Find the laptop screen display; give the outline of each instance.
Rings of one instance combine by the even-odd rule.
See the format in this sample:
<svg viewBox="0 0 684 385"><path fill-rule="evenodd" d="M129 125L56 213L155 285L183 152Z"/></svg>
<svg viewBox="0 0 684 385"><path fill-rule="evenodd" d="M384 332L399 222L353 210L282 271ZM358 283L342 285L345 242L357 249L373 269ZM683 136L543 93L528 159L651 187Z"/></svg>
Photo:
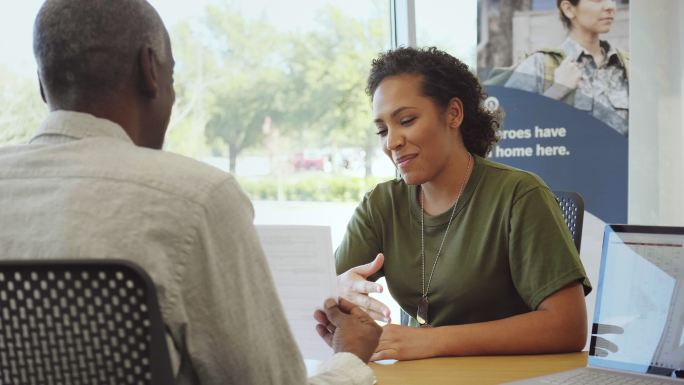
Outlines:
<svg viewBox="0 0 684 385"><path fill-rule="evenodd" d="M667 376L684 376L684 228L616 225L606 226L603 244L602 258L590 350L589 365Z"/></svg>

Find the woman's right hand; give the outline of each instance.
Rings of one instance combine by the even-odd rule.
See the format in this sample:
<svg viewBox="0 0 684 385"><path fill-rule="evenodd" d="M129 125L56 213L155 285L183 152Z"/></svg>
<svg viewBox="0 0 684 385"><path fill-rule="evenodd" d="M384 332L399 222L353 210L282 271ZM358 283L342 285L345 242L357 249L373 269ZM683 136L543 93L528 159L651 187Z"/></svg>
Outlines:
<svg viewBox="0 0 684 385"><path fill-rule="evenodd" d="M390 323L390 309L381 302L369 296L368 293L379 293L383 291L382 285L367 280L368 277L376 273L382 268L384 261L384 255L380 252L372 262L352 268L343 273L337 277L338 287L341 296L360 307L370 315L373 319Z"/></svg>
<svg viewBox="0 0 684 385"><path fill-rule="evenodd" d="M554 71L554 83L561 85L572 90L576 89L579 85L582 75L582 71L579 64L574 61L569 57L566 57Z"/></svg>

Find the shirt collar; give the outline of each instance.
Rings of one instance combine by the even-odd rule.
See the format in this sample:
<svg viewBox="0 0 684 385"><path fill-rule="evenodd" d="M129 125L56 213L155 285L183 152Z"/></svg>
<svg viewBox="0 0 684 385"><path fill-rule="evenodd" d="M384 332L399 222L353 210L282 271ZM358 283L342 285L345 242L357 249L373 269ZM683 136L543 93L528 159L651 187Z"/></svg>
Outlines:
<svg viewBox="0 0 684 385"><path fill-rule="evenodd" d="M577 61L582 55L591 56L591 54L577 42L573 38L568 37L562 45L561 47L567 57L569 57ZM600 44L606 53L607 60L611 60L613 56L617 56L617 49L609 44L607 41L601 39Z"/></svg>
<svg viewBox="0 0 684 385"><path fill-rule="evenodd" d="M613 46L612 46L606 41L601 39L600 43L606 53L606 56L611 60L613 56L617 56L618 54L617 49Z"/></svg>
<svg viewBox="0 0 684 385"><path fill-rule="evenodd" d="M43 142L51 136L56 136L67 137L75 139L82 139L94 137L106 137L120 140L130 143L134 143L121 126L109 120L98 118L90 114L72 111L58 110L50 112L40 126L35 135L31 138L30 143L37 142Z"/></svg>

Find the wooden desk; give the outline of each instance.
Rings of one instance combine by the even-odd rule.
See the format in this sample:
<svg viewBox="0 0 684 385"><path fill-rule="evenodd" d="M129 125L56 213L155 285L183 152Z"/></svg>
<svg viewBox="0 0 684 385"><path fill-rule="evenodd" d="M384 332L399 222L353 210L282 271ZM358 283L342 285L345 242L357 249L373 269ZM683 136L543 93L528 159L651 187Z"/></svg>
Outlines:
<svg viewBox="0 0 684 385"><path fill-rule="evenodd" d="M465 357L442 358L397 362L390 364L380 364L372 363L370 367L374 370L378 385L432 385L475 384L480 385L497 384L571 369L586 366L587 360L587 352L551 355Z"/></svg>

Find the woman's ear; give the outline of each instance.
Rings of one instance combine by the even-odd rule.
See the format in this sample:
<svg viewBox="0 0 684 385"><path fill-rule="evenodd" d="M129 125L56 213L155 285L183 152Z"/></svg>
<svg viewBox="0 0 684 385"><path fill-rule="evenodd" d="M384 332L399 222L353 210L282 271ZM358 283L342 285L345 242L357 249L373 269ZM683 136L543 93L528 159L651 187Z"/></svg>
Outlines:
<svg viewBox="0 0 684 385"><path fill-rule="evenodd" d="M462 125L463 119L464 114L462 101L459 98L455 97L449 101L447 108L447 122L449 127L457 129Z"/></svg>
<svg viewBox="0 0 684 385"><path fill-rule="evenodd" d="M572 20L575 16L574 7L570 1L565 0L560 3L560 7L561 11L568 19Z"/></svg>

